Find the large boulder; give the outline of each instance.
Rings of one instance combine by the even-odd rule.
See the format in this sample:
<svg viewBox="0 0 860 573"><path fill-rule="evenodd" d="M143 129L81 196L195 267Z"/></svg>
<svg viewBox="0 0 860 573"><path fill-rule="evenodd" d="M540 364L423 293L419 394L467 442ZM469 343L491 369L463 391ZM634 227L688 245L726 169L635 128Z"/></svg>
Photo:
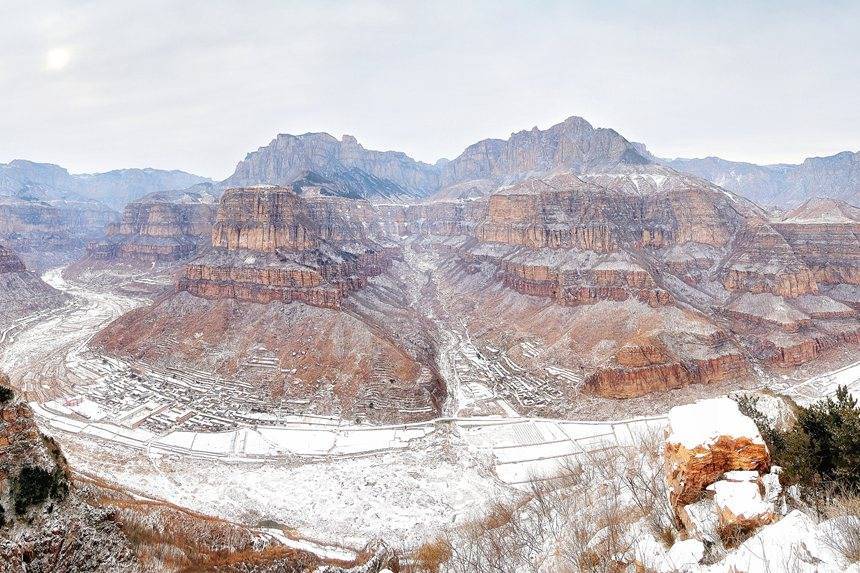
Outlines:
<svg viewBox="0 0 860 573"><path fill-rule="evenodd" d="M771 462L769 452L753 420L741 413L736 402L727 398L701 400L693 404L675 407L670 411L665 452L666 475L673 507L679 508L697 501L702 495L706 487L719 479L724 473L736 470L753 470L759 473L767 472Z"/></svg>

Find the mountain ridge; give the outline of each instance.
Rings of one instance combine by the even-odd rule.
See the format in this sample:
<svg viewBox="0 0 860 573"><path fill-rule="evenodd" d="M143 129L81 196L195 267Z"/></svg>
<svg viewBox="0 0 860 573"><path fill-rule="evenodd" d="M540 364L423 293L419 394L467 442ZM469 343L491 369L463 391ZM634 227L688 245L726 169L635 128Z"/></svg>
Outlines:
<svg viewBox="0 0 860 573"><path fill-rule="evenodd" d="M650 153L643 144L636 144L645 153L656 162L703 178L765 206L796 207L808 199L818 196L823 196L855 204L860 203L860 152L844 151L828 156L809 157L796 164L783 163L762 165L749 162L727 160L716 156L709 156L702 158L659 158Z"/></svg>

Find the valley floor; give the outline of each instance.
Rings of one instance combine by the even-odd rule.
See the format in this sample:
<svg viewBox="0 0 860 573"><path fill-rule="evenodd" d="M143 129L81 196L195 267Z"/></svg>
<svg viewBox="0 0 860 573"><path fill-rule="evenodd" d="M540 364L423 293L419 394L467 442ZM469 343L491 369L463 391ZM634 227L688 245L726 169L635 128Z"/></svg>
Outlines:
<svg viewBox="0 0 860 573"><path fill-rule="evenodd" d="M148 301L63 277L62 269L52 269L43 277L47 283L71 296L71 302L58 309L26 317L0 332L0 369L8 373L31 404L43 429L57 437L74 468L83 474L109 480L141 496L164 500L202 512L260 527L293 528L292 542L327 556L352 554L374 537L405 546L418 543L440 528L476 518L495 500L513 497L525 483L554 473L559 467L591 452L631 443L638 435L662 430L669 405L657 400L641 407L649 416L616 414L624 419L610 419L619 402L607 401L589 410L590 419L578 421L520 416L531 405L558 400L553 379L574 386L582 382L581 373L550 365L541 377L520 367L504 350L476 346L465 328L440 315L437 305L429 304L422 311L438 325L442 339L437 363L450 392L443 417L429 422L376 427L332 417L276 412L250 407L262 399L255 387L241 380L226 380L207 372L176 368L163 368L102 355L87 347L91 338L115 318ZM804 380L770 377L759 384L805 402L830 394L842 383L860 397L860 361ZM427 261L411 260L409 266L420 271ZM261 356L253 367L274 367Z"/></svg>

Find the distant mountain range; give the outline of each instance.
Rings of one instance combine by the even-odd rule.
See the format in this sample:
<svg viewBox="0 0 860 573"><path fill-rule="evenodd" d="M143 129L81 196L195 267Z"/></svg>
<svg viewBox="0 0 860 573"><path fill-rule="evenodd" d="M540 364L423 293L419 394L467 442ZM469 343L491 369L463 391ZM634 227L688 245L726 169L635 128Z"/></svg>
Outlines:
<svg viewBox="0 0 860 573"><path fill-rule="evenodd" d="M469 146L455 160L442 159L433 164L417 161L402 152L366 150L353 136L344 135L340 140L326 133L280 134L267 145L247 155L231 176L213 187L216 194L227 188L264 184L290 185L295 182L324 181L327 192L345 196L384 200L413 200L431 196L456 199L486 195L499 187L555 173L601 174L629 166L655 164L700 177L766 207L792 208L813 197L828 197L854 204L860 203L860 152L844 152L828 157L810 158L797 165L758 165L709 157L702 159L667 159L653 156L642 143L630 142L613 129L595 128L584 119L574 116L545 130L535 128L514 133L507 139L486 139ZM118 211L127 204L153 192L183 189L212 180L181 171L149 169L123 169L95 174L73 174L56 165L19 160L0 165L0 195L43 200L69 199L98 201Z"/></svg>
<svg viewBox="0 0 860 573"><path fill-rule="evenodd" d="M799 164L758 165L750 163L729 161L716 157L708 157L700 159L670 159L658 158L650 154L644 145L637 144L637 149L650 159L678 170L704 178L723 188L737 193L762 205L788 208L796 206L813 197L824 197L841 200L855 205L860 203L860 152L842 152L831 156L808 158Z"/></svg>
<svg viewBox="0 0 860 573"><path fill-rule="evenodd" d="M367 150L353 137L346 135L340 140L326 133L310 133L296 136L281 134L268 145L248 154L223 185L227 187L261 184L287 185L311 172L335 182L352 196L390 198L417 198L435 195L452 198L461 198L485 195L502 185L510 185L528 178L563 172L580 174L609 172L619 167L648 164L661 165L702 178L764 206L790 208L816 196L833 198L856 204L860 195L860 153L845 152L829 157L808 159L798 165L760 165L729 161L714 157L702 159L664 159L652 155L643 144L629 141L613 129L595 128L583 118L573 116L545 130L535 128L514 133L507 139L485 139L468 147L454 160L441 159L433 165L417 161L402 153Z"/></svg>
<svg viewBox="0 0 860 573"><path fill-rule="evenodd" d="M340 140L326 133L310 133L296 136L281 134L267 146L249 154L238 165L233 175L223 182L226 188L262 184L287 185L311 172L335 182L353 196L393 198L417 198L448 191L451 195L485 194L499 185L514 183L529 177L545 175L557 171L582 172L601 171L623 164L648 164L650 160L642 156L631 143L613 130L592 127L585 119L572 117L544 131L536 128L512 134L508 140L486 139L470 146L454 160L441 160L433 165L417 161L400 152L367 150L352 136L346 135Z"/></svg>
<svg viewBox="0 0 860 573"><path fill-rule="evenodd" d="M20 160L15 160L7 164L0 164L0 194L25 199L54 200L61 199L96 200L116 210L121 210L126 204L152 192L186 188L199 183L209 182L209 179L177 170L169 171L154 169L123 169L94 174L71 174L64 168L57 165Z"/></svg>

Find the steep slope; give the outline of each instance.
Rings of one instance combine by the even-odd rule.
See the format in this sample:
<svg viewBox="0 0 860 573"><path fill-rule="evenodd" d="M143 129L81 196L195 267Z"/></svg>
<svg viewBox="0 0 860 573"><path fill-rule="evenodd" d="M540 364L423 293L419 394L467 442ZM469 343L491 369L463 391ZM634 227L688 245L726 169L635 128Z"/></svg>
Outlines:
<svg viewBox="0 0 860 573"><path fill-rule="evenodd" d="M835 224L860 222L860 209L843 201L827 197L813 197L786 213L781 222L787 224L821 223L822 224L831 223Z"/></svg>
<svg viewBox="0 0 860 573"><path fill-rule="evenodd" d="M846 151L829 157L806 158L800 165L760 165L729 161L714 157L699 159L663 159L659 161L678 170L696 175L763 205L787 207L796 206L811 198L818 196L854 203L860 202L860 152L850 152Z"/></svg>
<svg viewBox="0 0 860 573"><path fill-rule="evenodd" d="M324 352L315 364L279 353L279 360L318 376L328 368L343 368L344 352L331 359L337 332L348 332L364 355L364 345L379 344L398 375L393 378L400 389L424 388L425 396L435 396L434 383L427 383L439 341L433 328L421 333L438 304L455 330L464 324L479 343L513 352L522 347L545 349L520 353L539 370L556 363L586 376L584 389L604 397L631 397L703 382L737 383L757 368L790 367L816 358L830 349L856 346L858 339L858 246L853 211L847 206L810 205L778 222L754 203L701 178L669 168L613 130L596 128L575 116L548 129L518 132L506 140L485 140L467 148L458 158L431 166L414 162L403 155L364 150L353 138L336 139L326 134L284 135L246 158L227 182L244 181L261 185L231 189L224 194L212 235L213 250L188 264L176 295L113 325L100 341L107 348L153 361L175 354L218 354L211 367L233 374L250 347L224 353L225 338L236 344L251 327L260 346L270 352L275 334L247 304L266 304L265 320L299 333ZM346 369L338 383L336 411L356 413L359 398L342 399L347 378L359 389L374 385L364 367ZM576 392L576 374L559 383ZM297 326L307 320L320 322L314 332ZM282 347L303 356L289 336ZM185 341L166 352L167 339ZM329 382L307 390L315 397ZM420 302L420 312L406 308Z"/></svg>
<svg viewBox="0 0 860 573"><path fill-rule="evenodd" d="M185 510L173 505L127 493L109 483L75 474L55 441L40 432L31 409L27 404L14 398L7 378L0 372L0 572L21 573L32 571L102 572L187 571L234 571L281 572L376 573L397 563L397 554L382 546L344 567L329 564L311 553L285 546L267 532Z"/></svg>
<svg viewBox="0 0 860 573"><path fill-rule="evenodd" d="M105 226L117 220L119 215L98 202L72 199L41 199L0 196L0 240L12 247L40 269L53 262L71 259L84 248L86 242L103 234Z"/></svg>
<svg viewBox="0 0 860 573"><path fill-rule="evenodd" d="M278 366L243 375L243 380L268 389L272 404L292 403L300 411L394 421L425 419L436 414L442 391L433 360L432 332L404 294L409 290L392 271L400 250L372 237L376 229L373 206L366 201L315 194L298 195L292 189L271 187L229 189L223 194L212 234L212 250L187 264L174 294L120 318L97 336L93 343L107 351L158 364L184 363L194 368L207 368L231 378L264 355Z"/></svg>
<svg viewBox="0 0 860 573"><path fill-rule="evenodd" d="M17 319L22 318L30 313L62 305L66 300L66 296L49 286L37 276L27 271L25 265L19 257L6 247L0 245L0 327L7 326Z"/></svg>
<svg viewBox="0 0 860 573"><path fill-rule="evenodd" d="M490 339L490 346L515 347L521 342L543 346L555 361L592 372L585 387L602 396L629 397L695 383L741 379L753 364L788 365L810 360L829 347L857 344L858 327L853 310L823 294L832 285L854 289L860 251L851 230L813 229L802 239L790 234L788 225L772 225L759 207L700 179L651 164L617 166L609 172L552 175L501 188L486 198L462 202L441 202L409 207L401 217L400 232L414 233L441 254L453 289L451 304L480 332L503 333L507 340ZM530 297L521 299L501 294L495 284ZM552 305L535 305L533 297L549 299Z"/></svg>
<svg viewBox="0 0 860 573"><path fill-rule="evenodd" d="M32 412L27 405L11 398L7 379L0 373L0 559L3 571L40 571L55 570L78 571L141 571L127 539L108 512L89 506L80 499L72 486L69 468L56 443L38 431Z"/></svg>
<svg viewBox="0 0 860 573"><path fill-rule="evenodd" d="M326 133L308 133L297 136L281 133L269 145L249 154L237 166L234 174L222 183L227 187L251 186L260 184L289 185L310 171L326 178L340 181L352 188L352 195L368 198L380 197L387 198L423 196L435 190L438 185L438 173L434 166L415 161L403 153L390 151L383 152L364 149L353 136L344 135L341 141Z"/></svg>

